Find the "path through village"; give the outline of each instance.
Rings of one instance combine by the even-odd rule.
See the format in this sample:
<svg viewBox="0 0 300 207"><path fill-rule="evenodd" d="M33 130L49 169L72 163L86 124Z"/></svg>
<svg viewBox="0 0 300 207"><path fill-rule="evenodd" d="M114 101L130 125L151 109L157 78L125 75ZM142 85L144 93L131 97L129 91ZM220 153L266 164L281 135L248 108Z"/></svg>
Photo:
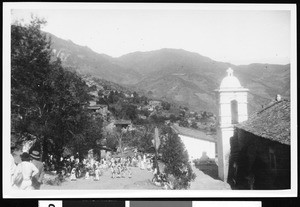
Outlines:
<svg viewBox="0 0 300 207"><path fill-rule="evenodd" d="M43 185L41 189L49 190L54 189L52 190L57 190L61 189L66 190L80 190L85 189L83 190L89 189L93 190L100 189L131 189L160 190L163 188L158 187L151 183L152 176L154 175L146 170L142 170L136 167L132 167L132 178L124 177L126 178L112 178L109 170L104 172L99 181L94 181L93 178L87 179L81 178L74 181L67 180L58 186L47 185L47 184ZM193 171L196 175L195 181L191 182L190 190L230 190L230 186L222 181L214 179L193 166Z"/></svg>

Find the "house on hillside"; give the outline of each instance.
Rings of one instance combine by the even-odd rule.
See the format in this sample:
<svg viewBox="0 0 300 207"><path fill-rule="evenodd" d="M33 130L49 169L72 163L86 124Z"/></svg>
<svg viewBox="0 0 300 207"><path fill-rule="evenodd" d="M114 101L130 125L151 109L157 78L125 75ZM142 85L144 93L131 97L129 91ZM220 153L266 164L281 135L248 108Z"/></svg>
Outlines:
<svg viewBox="0 0 300 207"><path fill-rule="evenodd" d="M215 160L216 154L216 146L217 138L213 135L208 135L204 132L197 130L184 127L181 127L175 124L173 126L172 124L172 129L176 132L181 139L189 155L189 160L191 161L195 159L211 159Z"/></svg>
<svg viewBox="0 0 300 207"><path fill-rule="evenodd" d="M230 141L231 149L230 154L228 176L228 182L234 189L258 189L263 190L272 189L290 189L291 183L291 179L290 174L291 170L290 159L291 161L290 152L290 101L278 99L251 116L247 121L235 125L234 134Z"/></svg>
<svg viewBox="0 0 300 207"><path fill-rule="evenodd" d="M161 101L154 100L150 100L148 104L148 109L149 111L153 111L157 108L162 108L162 104Z"/></svg>
<svg viewBox="0 0 300 207"><path fill-rule="evenodd" d="M104 117L107 117L109 113L108 106L103 104L94 104L96 105L91 105L87 107L88 110L99 113L100 114Z"/></svg>
<svg viewBox="0 0 300 207"><path fill-rule="evenodd" d="M102 98L108 98L110 94L111 91L109 90L104 90L102 93Z"/></svg>
<svg viewBox="0 0 300 207"><path fill-rule="evenodd" d="M161 101L155 100L150 100L149 103L149 105L154 106L152 107L161 106Z"/></svg>
<svg viewBox="0 0 300 207"><path fill-rule="evenodd" d="M114 125L117 127L126 128L131 127L132 123L131 120L115 120Z"/></svg>
<svg viewBox="0 0 300 207"><path fill-rule="evenodd" d="M146 120L148 118L146 116L138 114L138 118L141 119Z"/></svg>
<svg viewBox="0 0 300 207"><path fill-rule="evenodd" d="M98 98L98 91L93 91L89 92L90 95L95 98Z"/></svg>
<svg viewBox="0 0 300 207"><path fill-rule="evenodd" d="M97 105L96 101L92 100L90 101L89 102L89 106L93 106Z"/></svg>

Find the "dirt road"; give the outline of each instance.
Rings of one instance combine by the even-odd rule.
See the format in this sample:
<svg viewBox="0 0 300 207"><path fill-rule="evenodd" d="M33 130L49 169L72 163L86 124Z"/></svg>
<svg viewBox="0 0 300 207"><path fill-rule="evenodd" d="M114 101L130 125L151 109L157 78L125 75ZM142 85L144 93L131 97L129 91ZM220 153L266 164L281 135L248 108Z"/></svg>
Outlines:
<svg viewBox="0 0 300 207"><path fill-rule="evenodd" d="M163 189L154 185L150 181L154 175L150 172L134 167L132 169L132 178L124 177L126 178L112 178L109 170L107 171L101 176L99 181L94 181L92 177L88 179L81 178L74 181L67 180L60 185L61 186L42 185L41 189L52 190L50 189L56 190L60 189L67 190L77 190L94 189L92 190L101 189L133 189L133 190L137 189L141 189L148 190L148 189L155 190L159 190ZM230 186L222 181L214 179L193 166L193 170L196 175L196 179L192 182L189 190L230 190Z"/></svg>
<svg viewBox="0 0 300 207"><path fill-rule="evenodd" d="M49 190L52 189L56 190L61 189L68 190L75 189L73 190L90 189L145 189L163 189L154 185L150 182L154 174L146 170L142 170L136 167L131 168L132 172L132 178L128 178L128 175L124 178L112 178L109 170L105 171L103 175L101 176L99 181L94 181L93 176L88 179L80 178L75 181L71 181L68 179L59 186L42 185L41 189L45 189Z"/></svg>

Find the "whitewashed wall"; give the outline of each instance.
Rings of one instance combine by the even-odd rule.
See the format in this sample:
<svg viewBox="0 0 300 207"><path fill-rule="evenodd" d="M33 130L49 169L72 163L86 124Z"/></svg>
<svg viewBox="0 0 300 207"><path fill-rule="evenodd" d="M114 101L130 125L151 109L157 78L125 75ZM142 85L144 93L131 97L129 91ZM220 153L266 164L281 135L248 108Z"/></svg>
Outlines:
<svg viewBox="0 0 300 207"><path fill-rule="evenodd" d="M179 136L184 144L186 149L187 149L189 155L189 159L191 160L194 159L201 158L203 152L206 152L208 157L212 159L215 159L215 144L214 142L210 142L205 140L201 140L179 134Z"/></svg>

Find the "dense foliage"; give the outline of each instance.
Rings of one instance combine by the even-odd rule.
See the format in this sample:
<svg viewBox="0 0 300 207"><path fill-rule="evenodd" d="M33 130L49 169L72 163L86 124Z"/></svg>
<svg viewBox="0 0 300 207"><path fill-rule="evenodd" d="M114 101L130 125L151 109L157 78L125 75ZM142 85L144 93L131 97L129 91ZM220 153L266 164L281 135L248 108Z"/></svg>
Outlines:
<svg viewBox="0 0 300 207"><path fill-rule="evenodd" d="M171 127L166 126L161 128L161 132L162 144L160 150L162 154L162 160L165 164L165 168L164 170L166 174L170 177L174 177L174 189L186 189L189 187L189 183L196 177L192 170L191 165L189 162L187 152L181 140L177 134L171 129Z"/></svg>
<svg viewBox="0 0 300 207"><path fill-rule="evenodd" d="M36 137L36 146L39 146L45 160L46 156L49 151L60 157L66 147L76 149L76 145L83 143L90 143L93 147L95 144L94 140L100 137L91 132L98 121L90 116L84 107L89 102L88 87L82 79L74 72L62 67L60 60L56 60L52 55L51 48L51 40L40 30L45 21L36 18L32 20L30 24L24 25L16 23L11 26L11 103L12 131L16 134L30 134Z"/></svg>

